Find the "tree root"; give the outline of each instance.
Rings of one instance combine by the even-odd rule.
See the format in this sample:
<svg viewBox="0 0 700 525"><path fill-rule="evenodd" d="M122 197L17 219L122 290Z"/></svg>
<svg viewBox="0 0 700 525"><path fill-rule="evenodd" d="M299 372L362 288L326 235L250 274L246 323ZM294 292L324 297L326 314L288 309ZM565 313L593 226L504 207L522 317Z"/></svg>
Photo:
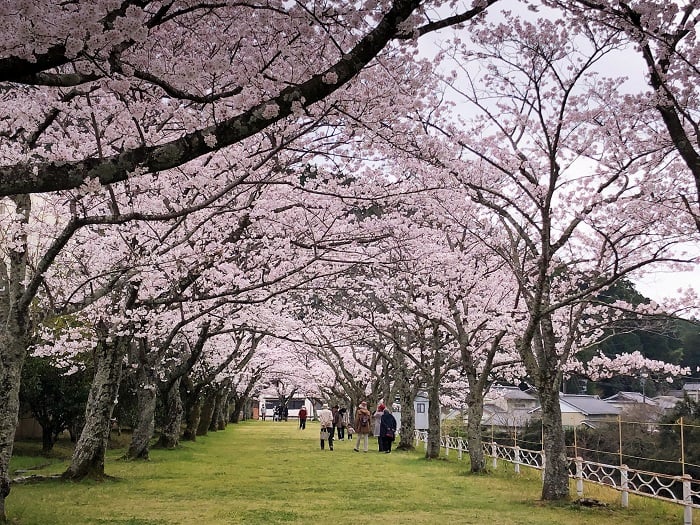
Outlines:
<svg viewBox="0 0 700 525"><path fill-rule="evenodd" d="M581 498L571 503L581 506L586 507L608 507L608 504L592 498Z"/></svg>

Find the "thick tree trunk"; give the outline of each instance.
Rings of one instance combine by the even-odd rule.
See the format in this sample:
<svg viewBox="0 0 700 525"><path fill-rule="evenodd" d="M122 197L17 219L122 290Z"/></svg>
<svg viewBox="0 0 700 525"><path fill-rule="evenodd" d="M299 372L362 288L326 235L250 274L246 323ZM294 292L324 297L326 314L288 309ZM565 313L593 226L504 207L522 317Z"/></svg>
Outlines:
<svg viewBox="0 0 700 525"><path fill-rule="evenodd" d="M428 439L425 457L428 459L435 459L439 457L440 453L440 433L441 435L440 420L439 385L435 383L428 391L429 404L428 409Z"/></svg>
<svg viewBox="0 0 700 525"><path fill-rule="evenodd" d="M233 398L231 413L229 417L229 421L234 424L239 422L244 408L243 398L237 396Z"/></svg>
<svg viewBox="0 0 700 525"><path fill-rule="evenodd" d="M189 405L186 411L186 427L184 431L182 439L186 441L196 441L196 431L199 425L202 409L202 402L200 398L195 398Z"/></svg>
<svg viewBox="0 0 700 525"><path fill-rule="evenodd" d="M209 429L211 424L215 408L215 394L210 394L205 399L201 411L199 424L196 428L196 436L202 436L207 435Z"/></svg>
<svg viewBox="0 0 700 525"><path fill-rule="evenodd" d="M95 374L87 402L84 426L74 452L70 466L63 474L63 478L77 480L87 477L100 478L104 476L104 461L111 430L111 418L117 397L121 376L122 363L128 346L128 341L123 338L118 338L112 343L108 343L102 337L95 352Z"/></svg>
<svg viewBox="0 0 700 525"><path fill-rule="evenodd" d="M172 385L165 396L166 414L167 419L158 442L158 446L163 448L172 449L176 448L179 444L182 420L183 410L180 394L180 377Z"/></svg>
<svg viewBox="0 0 700 525"><path fill-rule="evenodd" d="M482 473L486 471L486 465L482 442L481 431L481 422L483 414L483 396L474 395L470 395L468 406L468 417L467 428L468 452L470 457L471 467L471 472L476 473Z"/></svg>
<svg viewBox="0 0 700 525"><path fill-rule="evenodd" d="M221 416L223 409L223 405L222 407L224 401L223 397L225 394L225 389L220 389L215 393L214 398L214 406L211 419L208 430L214 432L220 430L220 424Z"/></svg>
<svg viewBox="0 0 700 525"><path fill-rule="evenodd" d="M224 388L219 391L217 398L217 405L218 407L216 413L216 424L217 430L225 430L228 423L229 409L229 402L230 388Z"/></svg>
<svg viewBox="0 0 700 525"><path fill-rule="evenodd" d="M139 386L137 393L137 421L132 435L132 439L126 457L130 459L149 459L149 445L154 433L157 390L154 380L154 375L148 365L142 365L138 367L137 378L137 383Z"/></svg>
<svg viewBox="0 0 700 525"><path fill-rule="evenodd" d="M10 227L6 232L7 249L0 259L0 523L7 522L5 501L10 492L9 467L19 415L19 395L22 368L26 359L29 342L29 317L28 310L31 299L26 296L27 260L28 246L26 228L20 227L28 225L31 206L31 199L29 195L14 195L9 198L15 204L14 216L10 206L4 208L4 212L15 217L18 227L14 233Z"/></svg>
<svg viewBox="0 0 700 525"><path fill-rule="evenodd" d="M230 408L229 401L229 392L227 389L225 393L222 397L220 409L218 413L218 417L217 424L218 430L225 430L227 426L229 419L229 412Z"/></svg>
<svg viewBox="0 0 700 525"><path fill-rule="evenodd" d="M19 393L22 367L26 357L26 347L21 337L13 337L5 332L0 334L0 523L6 522L5 501L10 492L9 464L12 453L19 411Z"/></svg>
<svg viewBox="0 0 700 525"><path fill-rule="evenodd" d="M559 401L558 382L552 381L550 385L542 384L539 388L539 397L542 410L543 438L543 450L545 454L544 477L542 491L542 499L552 501L567 499L569 495L568 463L566 453L565 437L562 425L561 411Z"/></svg>
<svg viewBox="0 0 700 525"><path fill-rule="evenodd" d="M408 377L405 364L400 357L395 363L396 369L396 379L394 383L394 387L399 400L401 415L401 422L399 430L399 440L396 446L396 450L414 450L414 432L416 429L416 412L413 404L416 395L415 388L412 386L415 382Z"/></svg>
<svg viewBox="0 0 700 525"><path fill-rule="evenodd" d="M415 396L415 391L410 385L408 381L403 381L397 386L401 410L399 438L399 442L395 449L400 450L414 450L415 412L414 404Z"/></svg>
<svg viewBox="0 0 700 525"><path fill-rule="evenodd" d="M395 448L398 450L405 450L410 451L415 450L415 410L413 406L413 401L411 401L409 405L402 405L401 410L401 426L399 432L399 442Z"/></svg>

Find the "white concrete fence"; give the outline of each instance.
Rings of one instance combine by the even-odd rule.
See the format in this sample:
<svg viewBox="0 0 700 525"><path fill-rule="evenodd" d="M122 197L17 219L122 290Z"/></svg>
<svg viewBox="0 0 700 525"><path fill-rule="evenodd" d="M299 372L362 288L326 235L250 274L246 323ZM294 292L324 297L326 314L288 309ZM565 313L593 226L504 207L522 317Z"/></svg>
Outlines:
<svg viewBox="0 0 700 525"><path fill-rule="evenodd" d="M584 481L610 487L621 492L621 506L627 508L630 494L662 500L683 506L683 525L693 525L693 508L700 508L700 480L696 480L688 475L676 476L631 469L624 465L617 466L586 461L578 457L569 459L569 476L576 480L576 492L579 497L584 496ZM513 464L515 472L519 474L521 465L541 470L544 477L544 452L525 449L515 446L506 446L491 442L483 442L485 456L491 457L493 470L497 468L499 459ZM466 439L457 437L441 436L440 445L444 450L447 458L453 450L460 461L468 450ZM428 431L415 431L416 446L422 441L427 450Z"/></svg>

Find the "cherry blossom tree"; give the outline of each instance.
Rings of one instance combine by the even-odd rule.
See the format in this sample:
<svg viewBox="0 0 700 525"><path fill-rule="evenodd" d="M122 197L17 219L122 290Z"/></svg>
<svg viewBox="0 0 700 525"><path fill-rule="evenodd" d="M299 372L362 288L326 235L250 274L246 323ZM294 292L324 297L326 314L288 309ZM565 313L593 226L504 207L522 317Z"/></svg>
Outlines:
<svg viewBox="0 0 700 525"><path fill-rule="evenodd" d="M634 104L638 107L650 107L658 112L667 131L670 141L664 147L674 148L692 174L695 184L694 192L686 193L685 188L678 190L687 210L694 219L696 226L700 231L700 116L697 111L698 105L700 74L697 67L697 58L700 47L697 37L697 29L700 22L700 10L694 2L676 1L659 1L643 2L625 1L612 4L588 0L577 0L570 2L550 2L564 8L576 19L584 20L592 24L620 30L642 58L651 92L643 92L630 97L629 103Z"/></svg>
<svg viewBox="0 0 700 525"><path fill-rule="evenodd" d="M449 191L449 200L439 199L432 214L423 214L424 227L443 234L442 238L435 235L425 237L441 244L429 244L425 254L433 281L430 304L409 307L424 317L432 320L448 333L458 349L460 374L466 380L467 438L471 472L484 472L486 468L481 436L481 423L483 415L484 398L495 381L517 382L524 374L519 357L515 351L514 335L518 333L517 315L519 295L517 285L501 261L488 247L483 231L485 224L470 214L470 202L464 210L454 204L459 190ZM491 229L489 244L498 245L498 234Z"/></svg>
<svg viewBox="0 0 700 525"><path fill-rule="evenodd" d="M203 190L236 163L244 170L250 166L247 154L230 151L231 147L288 117L303 121L313 106L341 88L388 46L414 53L416 36L473 18L494 1L482 2L475 8L430 22L417 7L433 7L432 3L404 0L392 2L320 7L272 2L206 6L189 2L102 3L81 2L59 5L41 0L29 0L3 7L2 25L9 38L0 52L0 81L5 86L0 149L0 193L7 216L7 257L2 260L4 299L2 345L2 437L7 446L0 451L0 519L5 520L4 500L10 490L6 472L11 450L19 372L32 334L26 315L46 272L77 230L89 224L125 224L150 214L131 207L131 199L152 188L160 194L158 210L167 209L172 220L180 212L171 210L174 195L192 195L193 184ZM37 273L28 272L27 238L31 203L27 193L77 189L71 200L69 218L36 265ZM112 193L99 207L110 211L106 217L81 201L81 196L116 190L99 186L122 181L130 194L125 202ZM228 191L225 183L217 196L206 191L198 206L209 205ZM116 285L128 282L127 271L98 294L104 297ZM211 154L222 150L233 162L222 163ZM254 26L256 38L248 38Z"/></svg>
<svg viewBox="0 0 700 525"><path fill-rule="evenodd" d="M558 391L569 360L585 345L580 328L594 294L628 274L651 264L682 259L674 250L693 236L677 213L659 214L663 210L680 210L683 203L664 181L668 164L653 143L658 132L616 96L618 82L597 77L592 66L620 45L617 34L589 31L585 40L570 41L566 23L541 20L533 23L506 17L506 22L477 30L473 37L483 48L477 52L464 43L454 48L463 81L451 83L455 91L464 97L472 113L463 131L444 132L463 151L464 165L445 160L441 162L470 192L472 200L493 214L509 242L504 246L493 246L514 274L525 305L524 329L515 342L528 374L537 387L543 410L545 469L542 497L548 500L568 497L568 470L559 409ZM655 208L651 214L644 189L654 187Z"/></svg>
<svg viewBox="0 0 700 525"><path fill-rule="evenodd" d="M0 196L75 188L88 183L111 184L145 173L157 174L250 137L275 122L297 114L336 91L353 78L392 41L411 47L414 37L473 18L496 0L478 2L476 7L460 13L450 11L448 2L409 0L320 5L301 3L287 4L275 0L213 5L182 0L177 2L80 2L62 6L42 0L27 0L4 8L2 32L10 36L0 52L0 80L12 87L5 95L16 106L33 106L23 117L9 114L4 135L11 139L3 144ZM421 13L447 4L448 16L431 21ZM103 131L96 138L89 130L98 125ZM81 108L93 109L96 117L85 116ZM61 139L63 133L71 137L68 142Z"/></svg>

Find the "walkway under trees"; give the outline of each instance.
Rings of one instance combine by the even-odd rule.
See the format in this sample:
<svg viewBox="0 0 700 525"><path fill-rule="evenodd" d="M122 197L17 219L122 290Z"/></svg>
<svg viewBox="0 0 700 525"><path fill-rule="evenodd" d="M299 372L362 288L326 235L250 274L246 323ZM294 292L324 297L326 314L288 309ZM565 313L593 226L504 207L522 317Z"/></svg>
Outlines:
<svg viewBox="0 0 700 525"><path fill-rule="evenodd" d="M543 505L538 501L541 487L539 473L527 472L518 477L504 470L486 475L470 475L464 462L446 461L426 461L421 453L394 452L390 455L376 453L376 441L370 441L370 452L356 454L348 441L336 442L334 451L320 451L317 440L319 424L310 421L305 431L298 430L295 422L248 421L208 435L174 450L153 449L150 462L117 460L125 450L110 450L104 470L118 481L71 483L56 481L42 483L14 485L8 508L10 515L21 525L109 523L168 524L190 523L223 524L316 523L330 519L342 522L370 519L398 524L471 523L521 523L527 514L529 523L553 524L560 523L595 524L604 519L609 525L677 523L677 513L634 501L628 510L613 508L581 510L577 505ZM61 472L66 465L55 465L36 472ZM17 444L16 453L25 450L25 444ZM602 493L596 493L598 499L607 497Z"/></svg>

